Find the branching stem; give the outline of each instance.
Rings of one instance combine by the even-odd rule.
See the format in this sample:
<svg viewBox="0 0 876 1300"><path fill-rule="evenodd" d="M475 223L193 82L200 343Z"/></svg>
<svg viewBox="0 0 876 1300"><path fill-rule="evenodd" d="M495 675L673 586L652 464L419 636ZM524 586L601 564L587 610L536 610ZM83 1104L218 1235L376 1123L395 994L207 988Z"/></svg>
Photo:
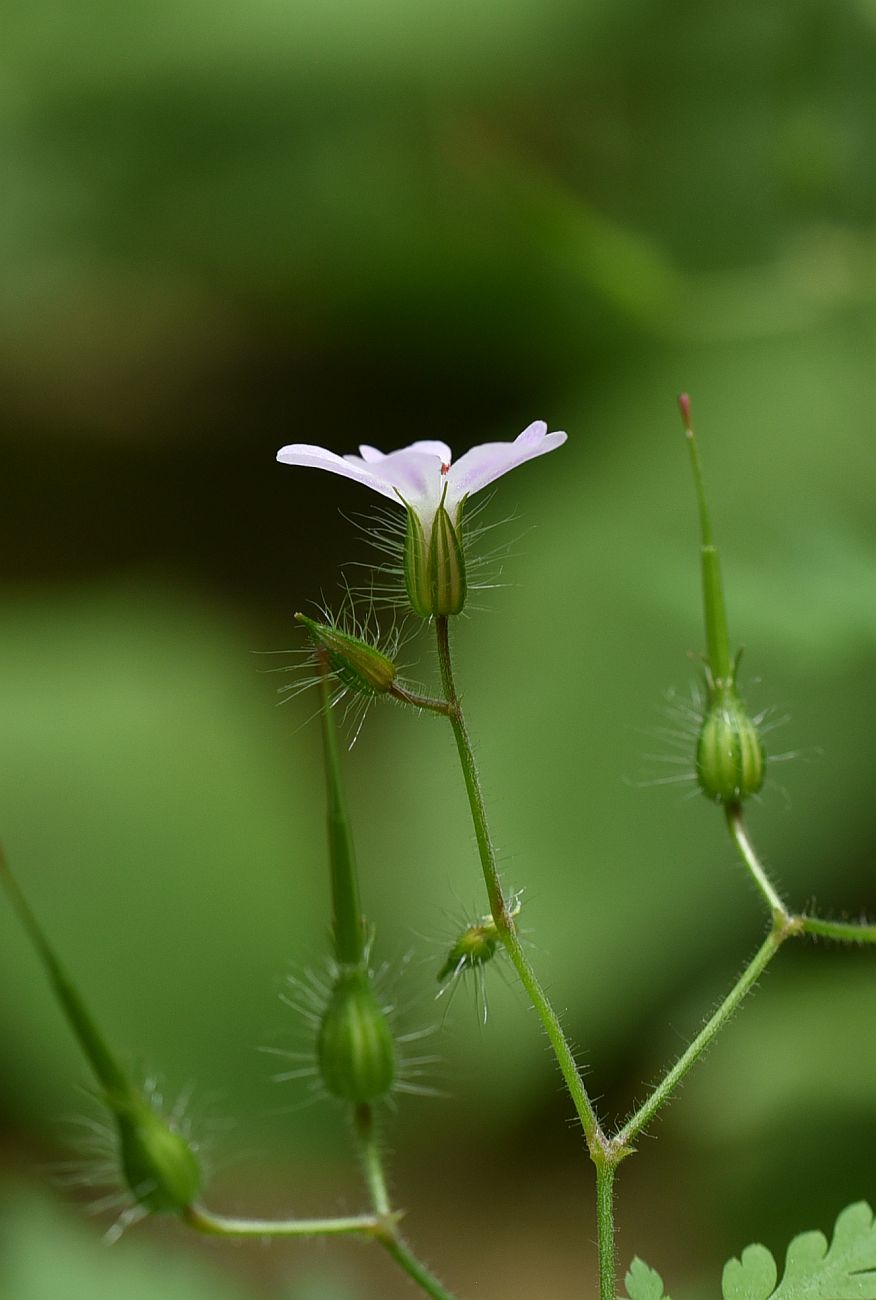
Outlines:
<svg viewBox="0 0 876 1300"><path fill-rule="evenodd" d="M790 912L773 885L764 867L754 849L745 826L741 803L731 803L726 806L726 818L729 831L740 856L750 873L757 887L767 902L776 925L786 925L791 919Z"/></svg>
<svg viewBox="0 0 876 1300"><path fill-rule="evenodd" d="M489 830L477 768L454 679L447 618L439 615L435 620L441 678L461 765L491 912L499 934L533 1006L541 1020L581 1123L591 1154L602 1152L605 1142L595 1110L584 1085L558 1017L538 980L519 939L514 918L504 896Z"/></svg>
<svg viewBox="0 0 876 1300"><path fill-rule="evenodd" d="M376 1129L373 1108L367 1104L359 1104L354 1111L354 1121L365 1177L379 1226L373 1233L374 1237L416 1285L434 1300L455 1300L455 1298L414 1254L398 1230L399 1213L392 1211Z"/></svg>

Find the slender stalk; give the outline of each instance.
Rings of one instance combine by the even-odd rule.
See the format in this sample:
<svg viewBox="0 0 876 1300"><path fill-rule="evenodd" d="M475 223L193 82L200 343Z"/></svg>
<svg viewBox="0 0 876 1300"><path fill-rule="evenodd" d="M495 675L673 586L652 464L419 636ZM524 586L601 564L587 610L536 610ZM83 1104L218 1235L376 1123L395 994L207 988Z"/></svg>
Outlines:
<svg viewBox="0 0 876 1300"><path fill-rule="evenodd" d="M502 890L476 764L454 679L447 618L439 615L435 620L442 685L449 708L448 715L454 734L469 802L478 850L491 910L499 934L533 1006L541 1020L581 1123L591 1154L600 1152L604 1145L604 1139L595 1110L584 1085L558 1017L538 980L519 939L515 924Z"/></svg>
<svg viewBox="0 0 876 1300"><path fill-rule="evenodd" d="M679 403L688 443L699 508L701 531L701 566L708 661L713 682L731 683L733 678L733 665L729 647L729 638L718 552L714 541L705 493L702 470L691 419L690 400L687 394L682 394Z"/></svg>
<svg viewBox="0 0 876 1300"><path fill-rule="evenodd" d="M805 933L851 943L876 943L876 925L861 923L861 924L830 921L813 916L802 916L800 921L803 932Z"/></svg>
<svg viewBox="0 0 876 1300"><path fill-rule="evenodd" d="M291 1220L279 1220L245 1219L216 1215L200 1206L190 1206L183 1213L183 1221L191 1228L206 1235L230 1238L306 1237L334 1235L362 1235L376 1238L386 1228L383 1219L376 1215L368 1215L338 1218Z"/></svg>
<svg viewBox="0 0 876 1300"><path fill-rule="evenodd" d="M424 696L412 691L395 681L388 688L388 693L401 702L417 708L441 714L446 716L449 711L446 701L429 696Z"/></svg>
<svg viewBox="0 0 876 1300"><path fill-rule="evenodd" d="M363 964L365 952L365 931L362 919L357 869L351 827L341 778L338 745L330 694L330 671L327 653L318 649L316 653L320 671L323 708L321 712L327 799L327 817L335 951L338 962L343 965L357 966Z"/></svg>
<svg viewBox="0 0 876 1300"><path fill-rule="evenodd" d="M707 1049L753 987L786 938L800 931L799 921L792 919L785 924L775 926L723 1001L685 1051L641 1106L626 1123L613 1141L619 1146L626 1148L649 1123L663 1106L697 1060Z"/></svg>
<svg viewBox="0 0 876 1300"><path fill-rule="evenodd" d="M726 811L727 824L732 838L742 860L748 869L757 887L764 897L770 909L775 922L780 925L786 925L791 919L789 911L770 880L752 845L745 826L741 803L727 804Z"/></svg>
<svg viewBox="0 0 876 1300"><path fill-rule="evenodd" d="M379 1234L377 1239L399 1266L421 1290L435 1300L455 1300L455 1298L412 1252L402 1237L396 1234L386 1236Z"/></svg>
<svg viewBox="0 0 876 1300"><path fill-rule="evenodd" d="M134 1091L127 1076L103 1037L77 989L51 947L7 863L2 845L0 845L0 877L22 922L44 965L51 985L74 1034L94 1073L109 1099L123 1100L131 1097Z"/></svg>
<svg viewBox="0 0 876 1300"><path fill-rule="evenodd" d="M362 1160L365 1177L376 1214L387 1216L390 1212L390 1203L382 1158L377 1139L373 1109L367 1102L355 1106L354 1122Z"/></svg>
<svg viewBox="0 0 876 1300"><path fill-rule="evenodd" d="M597 1220L600 1300L615 1300L616 1291L615 1229L614 1216L614 1181L617 1165L609 1160L596 1163L597 1191Z"/></svg>
<svg viewBox="0 0 876 1300"><path fill-rule="evenodd" d="M354 1123L359 1144L365 1178L380 1227L374 1234L375 1238L400 1267L420 1289L435 1300L455 1300L455 1298L416 1256L398 1231L397 1222L398 1215L392 1212L383 1163L377 1138L373 1108L367 1104L359 1104L354 1111Z"/></svg>

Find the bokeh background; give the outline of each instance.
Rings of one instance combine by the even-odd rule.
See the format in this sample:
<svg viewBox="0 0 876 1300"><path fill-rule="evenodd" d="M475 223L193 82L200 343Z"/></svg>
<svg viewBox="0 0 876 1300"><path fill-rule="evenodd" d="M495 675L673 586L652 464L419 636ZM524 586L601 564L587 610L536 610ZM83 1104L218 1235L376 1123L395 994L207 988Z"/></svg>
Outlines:
<svg viewBox="0 0 876 1300"><path fill-rule="evenodd" d="M686 698L701 644L694 501L673 395L691 389L750 702L791 719L769 739L776 762L751 828L792 902L843 917L875 911L874 812L876 189L876 3L766 0L665 4L646 0L275 0L118 3L7 0L4 11L0 329L3 461L0 829L16 873L115 1044L160 1072L171 1097L192 1085L195 1123L211 1150L210 1205L230 1213L348 1213L364 1203L343 1116L299 1084L274 1085L262 1046L300 1046L300 1027L279 998L286 972L321 966L328 925L318 737L308 696L282 705L260 652L300 646L291 612L337 594L339 564L369 558L350 516L373 504L358 485L273 463L281 443L309 440L340 451L442 437L458 452L542 418L570 433L567 448L504 479L489 510L514 546L503 580L457 633L459 667L508 884L525 889L524 927L606 1115L620 1117L687 1041L761 940L765 918L710 806L667 776L666 692ZM491 972L485 1028L469 987L435 1006L435 973L457 922L482 909L479 875L451 740L439 722L375 708L347 762L367 906L408 1028L434 1023L438 1099L401 1098L385 1135L411 1238L461 1296L564 1300L595 1287L591 1174L538 1026L511 982ZM829 1226L844 1203L876 1194L876 955L811 945L784 954L619 1178L620 1259L642 1253L681 1296L715 1294L723 1260L756 1237L779 1251L797 1229ZM382 1256L358 1245L205 1246L172 1224L143 1225L111 1250L99 1243L110 1219L54 1187L45 1167L70 1154L65 1116L95 1114L86 1072L19 927L0 906L1 1292L13 1299L391 1300L411 1293ZM405 651L423 682L435 672L428 638Z"/></svg>

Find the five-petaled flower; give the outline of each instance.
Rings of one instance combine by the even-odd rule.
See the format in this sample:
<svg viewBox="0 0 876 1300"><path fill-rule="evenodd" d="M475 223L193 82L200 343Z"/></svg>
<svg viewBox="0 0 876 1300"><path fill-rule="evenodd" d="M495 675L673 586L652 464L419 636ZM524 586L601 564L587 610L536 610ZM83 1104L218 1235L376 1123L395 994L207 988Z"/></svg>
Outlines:
<svg viewBox="0 0 876 1300"><path fill-rule="evenodd" d="M520 464L551 451L566 442L566 432L548 432L544 421L533 422L512 442L492 442L473 447L453 463L450 448L441 441L416 441L408 447L385 454L368 445L359 446L360 455L341 455L309 444L292 444L281 448L276 457L282 463L322 469L354 480L403 505L409 514L405 551L405 582L411 605L420 616L455 614L461 611L466 595L465 567L459 531L460 516L466 500Z"/></svg>

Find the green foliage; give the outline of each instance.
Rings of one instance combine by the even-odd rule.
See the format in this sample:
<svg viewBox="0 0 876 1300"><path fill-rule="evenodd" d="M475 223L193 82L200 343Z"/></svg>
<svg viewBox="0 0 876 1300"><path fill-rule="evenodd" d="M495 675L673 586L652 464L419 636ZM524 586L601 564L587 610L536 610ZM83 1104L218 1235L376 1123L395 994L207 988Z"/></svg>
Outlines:
<svg viewBox="0 0 876 1300"><path fill-rule="evenodd" d="M837 1217L832 1244L817 1230L796 1235L788 1247L784 1277L777 1287L778 1269L773 1254L762 1244L751 1244L743 1250L740 1257L729 1260L723 1269L722 1286L723 1300L876 1300L876 1221L869 1205L862 1201L849 1206ZM625 1284L629 1300L667 1300L660 1275L637 1256L626 1275Z"/></svg>
<svg viewBox="0 0 876 1300"><path fill-rule="evenodd" d="M625 1277L625 1284L629 1300L669 1300L664 1291L663 1282L659 1274L642 1260L635 1256Z"/></svg>
<svg viewBox="0 0 876 1300"><path fill-rule="evenodd" d="M876 1225L872 1211L865 1201L848 1206L837 1218L832 1244L818 1231L805 1232L794 1238L788 1249L783 1280L776 1289L777 1269L773 1255L762 1245L751 1245L744 1250L740 1259L731 1259L725 1266L722 1282L724 1300L876 1300Z"/></svg>

